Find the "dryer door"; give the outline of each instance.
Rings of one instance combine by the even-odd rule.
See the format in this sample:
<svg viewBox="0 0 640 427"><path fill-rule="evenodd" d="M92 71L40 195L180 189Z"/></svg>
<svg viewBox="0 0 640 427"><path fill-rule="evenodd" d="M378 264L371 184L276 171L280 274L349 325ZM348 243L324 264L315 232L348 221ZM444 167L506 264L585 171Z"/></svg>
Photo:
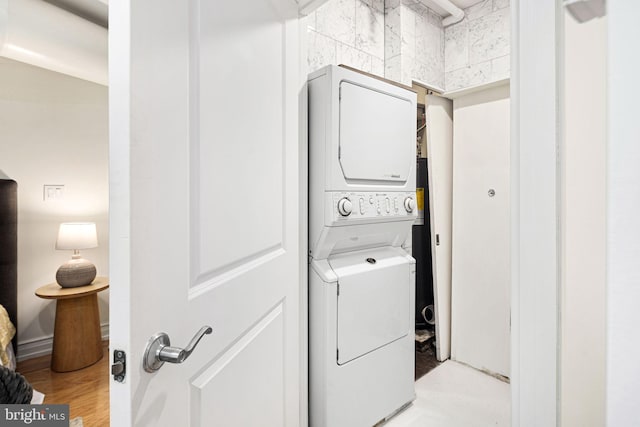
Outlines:
<svg viewBox="0 0 640 427"><path fill-rule="evenodd" d="M360 251L338 255L327 260L338 277L337 318L337 338L338 364L344 364L407 335L412 331L412 300L413 284L412 265L406 257L389 248Z"/></svg>
<svg viewBox="0 0 640 427"><path fill-rule="evenodd" d="M415 140L415 118L416 112L410 100L344 81L340 85L339 158L344 176L347 181L387 181L403 184L407 181L412 165L415 161L414 148Z"/></svg>

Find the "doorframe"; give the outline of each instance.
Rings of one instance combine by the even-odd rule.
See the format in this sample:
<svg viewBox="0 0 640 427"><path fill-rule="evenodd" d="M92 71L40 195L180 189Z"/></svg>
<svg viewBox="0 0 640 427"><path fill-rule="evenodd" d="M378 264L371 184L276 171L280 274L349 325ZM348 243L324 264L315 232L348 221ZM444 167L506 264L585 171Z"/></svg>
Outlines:
<svg viewBox="0 0 640 427"><path fill-rule="evenodd" d="M511 364L511 406L513 427L535 426L546 427L559 424L559 300L561 264L560 256L561 174L559 155L561 128L559 97L560 90L561 26L561 1L511 0L511 263L512 309Z"/></svg>
<svg viewBox="0 0 640 427"><path fill-rule="evenodd" d="M132 64L129 42L131 11L129 5L119 1L113 1L109 3L108 61L109 95L108 93L109 111L109 246L110 282L119 284L110 288L110 301L125 301L124 305L109 304L110 335L109 344L109 367L113 361L113 352L116 348L128 352L131 347L131 338L129 334L130 314L129 310L131 281L130 272L131 263L130 232L131 201L130 182L130 155L128 143L130 134L131 118L130 106L131 94L130 68ZM110 406L110 426L130 426L132 414L132 397L130 387L118 387L110 375L109 380ZM135 376L136 369L130 369Z"/></svg>
<svg viewBox="0 0 640 427"><path fill-rule="evenodd" d="M299 41L299 85L300 89L299 98L299 198L300 204L299 209L300 221L299 242L300 252L300 288L299 313L300 347L299 352L300 374L300 427L307 427L309 423L308 412L309 405L308 376L308 271L308 220L308 202L308 135L307 131L308 119L307 66L307 52L308 48L307 25L307 17L303 14L302 3L299 8L300 15L298 23ZM309 0L307 7L314 7L308 4L315 3L315 8L319 7L318 0Z"/></svg>
<svg viewBox="0 0 640 427"><path fill-rule="evenodd" d="M561 3L556 1L524 0L511 0L511 74L510 78L511 116L510 120L511 134L510 182L511 188L511 363L510 371L512 427L547 427L559 424L559 344L560 240L561 190L559 152L561 130L559 98L560 87L561 29ZM310 14L327 0L310 0L301 14ZM302 39L302 47L306 54L307 42ZM303 348L301 358L308 352ZM303 23L301 32L307 27Z"/></svg>
<svg viewBox="0 0 640 427"><path fill-rule="evenodd" d="M511 226L512 334L511 357L511 371L512 427L557 425L558 350L559 231L560 197L557 142L560 132L558 121L558 58L557 41L561 35L558 29L560 15L557 1L541 2L537 0L511 0ZM117 237L116 228L123 226L126 233L127 203L122 203L122 212L112 212L110 235ZM126 266L126 245L119 245L124 252L118 253L114 250L118 239L112 238L111 263L117 258L122 266ZM110 63L110 71L114 72L127 63L128 55L116 55L112 50L110 57L126 63L117 68ZM302 400L301 425L306 425L307 402ZM112 424L116 414L125 415L130 408L112 408ZM301 373L301 392L306 392L305 369ZM307 348L301 348L300 362L305 367ZM121 104L120 120L126 119L126 103ZM125 175L128 157L119 162ZM301 50L306 53L306 43L301 39ZM116 98L110 86L110 103ZM120 280L128 280L124 268ZM123 11L109 15L122 17ZM307 28L301 23L301 34ZM301 309L301 321L306 323ZM116 1L109 8L118 7ZM112 146L112 154L119 154ZM110 110L115 111L115 105L110 105Z"/></svg>

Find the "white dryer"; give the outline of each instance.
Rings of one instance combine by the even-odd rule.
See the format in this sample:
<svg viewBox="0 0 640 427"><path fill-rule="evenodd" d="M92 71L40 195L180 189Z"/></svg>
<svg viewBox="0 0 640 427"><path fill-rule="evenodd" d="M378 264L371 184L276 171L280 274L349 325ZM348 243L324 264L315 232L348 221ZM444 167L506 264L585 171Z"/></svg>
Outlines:
<svg viewBox="0 0 640 427"><path fill-rule="evenodd" d="M310 75L308 81L309 130L309 358L310 427L369 427L392 415L414 399L414 326L413 321L415 262L402 248L416 217L415 194L415 134L416 94L410 90L340 67L328 66Z"/></svg>

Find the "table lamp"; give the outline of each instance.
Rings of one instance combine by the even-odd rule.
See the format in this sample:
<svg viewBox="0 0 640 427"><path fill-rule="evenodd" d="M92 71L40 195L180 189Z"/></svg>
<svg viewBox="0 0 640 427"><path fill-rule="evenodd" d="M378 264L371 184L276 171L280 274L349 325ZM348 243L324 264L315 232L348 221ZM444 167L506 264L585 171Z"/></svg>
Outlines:
<svg viewBox="0 0 640 427"><path fill-rule="evenodd" d="M72 259L63 264L57 271L56 276L56 280L59 285L64 288L82 286L90 284L94 279L96 275L96 269L93 263L81 257L79 249L83 249L94 248L98 246L96 228L95 223L63 223L60 225L56 245L56 249L61 250L73 250Z"/></svg>

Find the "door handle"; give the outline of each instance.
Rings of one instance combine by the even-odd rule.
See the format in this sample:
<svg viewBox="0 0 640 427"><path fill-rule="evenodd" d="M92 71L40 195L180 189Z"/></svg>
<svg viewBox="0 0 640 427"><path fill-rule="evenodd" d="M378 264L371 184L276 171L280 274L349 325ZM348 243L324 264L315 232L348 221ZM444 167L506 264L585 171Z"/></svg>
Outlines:
<svg viewBox="0 0 640 427"><path fill-rule="evenodd" d="M178 364L184 362L191 354L203 336L212 332L211 326L203 326L195 335L184 349L170 346L170 338L166 333L162 332L156 334L149 339L143 358L143 367L146 372L153 373L162 367L165 362L174 363Z"/></svg>

